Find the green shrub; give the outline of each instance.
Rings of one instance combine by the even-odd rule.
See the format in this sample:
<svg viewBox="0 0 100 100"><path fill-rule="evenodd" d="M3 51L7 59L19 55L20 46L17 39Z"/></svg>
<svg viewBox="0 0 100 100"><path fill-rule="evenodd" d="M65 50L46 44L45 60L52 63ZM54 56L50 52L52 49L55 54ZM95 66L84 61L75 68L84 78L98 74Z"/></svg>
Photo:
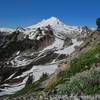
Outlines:
<svg viewBox="0 0 100 100"><path fill-rule="evenodd" d="M86 95L93 95L97 93L100 93L100 68L99 71L95 71L93 72L88 76L87 77L81 76L79 80L78 79L74 79L69 82L67 82L61 85L60 87L59 94L62 95L66 94L67 93L82 93Z"/></svg>
<svg viewBox="0 0 100 100"><path fill-rule="evenodd" d="M46 86L45 89L45 91L52 91L55 87L56 86L58 85L60 80L59 77L56 76L52 78Z"/></svg>
<svg viewBox="0 0 100 100"><path fill-rule="evenodd" d="M100 26L100 17L96 19L96 23L99 27Z"/></svg>

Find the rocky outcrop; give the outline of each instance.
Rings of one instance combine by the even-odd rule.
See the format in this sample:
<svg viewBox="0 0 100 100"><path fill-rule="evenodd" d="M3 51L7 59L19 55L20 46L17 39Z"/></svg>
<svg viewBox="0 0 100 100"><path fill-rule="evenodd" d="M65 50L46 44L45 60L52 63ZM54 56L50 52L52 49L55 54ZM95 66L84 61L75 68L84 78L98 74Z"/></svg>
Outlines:
<svg viewBox="0 0 100 100"><path fill-rule="evenodd" d="M5 35L7 36L1 34L0 37L0 42L1 40L0 45L0 60L4 60L5 58L9 58L12 54L18 51L24 51L28 49L32 49L34 51L41 50L52 43L54 41L53 32L52 30L46 29L48 30L43 30L43 32L46 34L43 36L38 40L37 37L38 36L42 34L42 32L41 34L42 30L39 28L36 30L38 34L36 35L35 40L29 39L29 36L24 33L26 31L21 31L23 30L19 31L18 28L16 31L9 35Z"/></svg>
<svg viewBox="0 0 100 100"><path fill-rule="evenodd" d="M88 37L93 31L86 26L84 26L83 28L82 26L82 30L80 34L80 35L77 36L77 37L79 41L82 40L86 40Z"/></svg>
<svg viewBox="0 0 100 100"><path fill-rule="evenodd" d="M38 33L37 35L40 35L41 33L42 37L38 40L36 35L36 38L32 40L33 39L29 39L29 36L25 34L25 29L21 28L22 29L18 28L12 33L7 35L3 34L5 33L0 33L0 82L2 82L14 73L15 73L15 71L17 76L17 71L18 73L20 68L23 69L23 67L18 68L14 68L11 60L18 55L15 53L19 51L22 52L23 52L27 50L30 50L36 52L34 51L39 51L41 50L52 43L54 41L53 32L50 28L46 28L46 31L45 29L43 30L39 29L41 28L36 29L37 34ZM38 65L40 64L38 63L42 64L44 60L45 62L45 63L49 61L46 61L45 57L43 60L34 61L32 64L33 65L39 64ZM20 70L20 73L24 72L26 70ZM42 30L45 35L43 37L42 32ZM53 55L54 58L58 55ZM32 59L35 57L32 58L32 55L30 59ZM28 66L23 66L26 67ZM50 57L49 55L48 57ZM49 53L50 55L50 52ZM6 74L7 73L9 74Z"/></svg>
<svg viewBox="0 0 100 100"><path fill-rule="evenodd" d="M64 41L64 43L63 47L67 47L73 44L71 38L67 37L66 38Z"/></svg>

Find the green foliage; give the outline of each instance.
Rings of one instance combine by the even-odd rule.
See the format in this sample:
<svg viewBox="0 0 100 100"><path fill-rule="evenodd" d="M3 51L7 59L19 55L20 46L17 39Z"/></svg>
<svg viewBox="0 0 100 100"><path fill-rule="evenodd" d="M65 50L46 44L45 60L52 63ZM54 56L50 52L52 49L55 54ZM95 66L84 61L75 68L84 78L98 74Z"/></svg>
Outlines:
<svg viewBox="0 0 100 100"><path fill-rule="evenodd" d="M67 71L67 76L72 76L76 74L77 73L81 72L85 70L90 69L93 64L99 62L100 60L100 44L98 44L95 49L91 50L86 53L81 55L79 58L75 58L75 59L71 61L70 66L70 68L68 72Z"/></svg>
<svg viewBox="0 0 100 100"><path fill-rule="evenodd" d="M61 85L60 87L61 87L59 91L59 94L62 95L66 94L67 93L84 93L86 95L93 95L97 93L100 93L100 71L95 71L93 74L92 72L90 77L88 76L86 77L82 76L79 80L75 79L69 82L65 82L67 83Z"/></svg>
<svg viewBox="0 0 100 100"><path fill-rule="evenodd" d="M59 84L60 78L56 76L57 77L53 77L49 83L49 84L46 85L45 90L46 91L52 91L55 87L56 86Z"/></svg>
<svg viewBox="0 0 100 100"><path fill-rule="evenodd" d="M96 23L99 27L100 26L100 17L96 19Z"/></svg>

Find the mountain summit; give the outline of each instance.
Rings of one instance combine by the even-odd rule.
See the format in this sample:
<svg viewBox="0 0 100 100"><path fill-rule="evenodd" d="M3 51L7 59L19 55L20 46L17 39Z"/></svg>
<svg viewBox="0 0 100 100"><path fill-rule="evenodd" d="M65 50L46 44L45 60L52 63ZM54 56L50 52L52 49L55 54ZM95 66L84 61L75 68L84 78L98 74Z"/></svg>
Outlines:
<svg viewBox="0 0 100 100"><path fill-rule="evenodd" d="M53 31L56 35L61 37L63 33L64 37L65 35L64 34L70 35L68 34L74 34L75 36L75 33L81 33L82 31L82 27L77 26L73 26L67 25L65 24L56 17L50 17L52 18L42 20L42 21L36 24L29 27L27 28L32 29L41 28L49 26L51 27Z"/></svg>
<svg viewBox="0 0 100 100"><path fill-rule="evenodd" d="M48 19L45 19L35 25L33 25L29 28L40 27L44 27L49 25L52 26L60 25L64 25L64 23L57 18L56 17L52 17Z"/></svg>

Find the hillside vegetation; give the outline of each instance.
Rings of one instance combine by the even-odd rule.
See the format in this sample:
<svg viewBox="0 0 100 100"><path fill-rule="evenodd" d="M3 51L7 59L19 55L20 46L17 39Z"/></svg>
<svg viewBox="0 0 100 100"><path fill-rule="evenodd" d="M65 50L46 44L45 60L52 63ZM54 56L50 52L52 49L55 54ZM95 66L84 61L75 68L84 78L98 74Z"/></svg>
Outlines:
<svg viewBox="0 0 100 100"><path fill-rule="evenodd" d="M63 80L67 78L70 78L69 81L66 81L62 84L61 84L60 88L61 87L59 91L62 94L66 94L67 92L76 93L81 93L79 92L86 94L86 95L90 94L94 94L100 92L100 80L99 82L100 78L99 80L100 76L100 43L94 48L96 49L91 50L84 54L80 55L80 57L78 58L73 59L70 64L70 68L61 76ZM99 68L98 69L98 70L95 69Z"/></svg>

